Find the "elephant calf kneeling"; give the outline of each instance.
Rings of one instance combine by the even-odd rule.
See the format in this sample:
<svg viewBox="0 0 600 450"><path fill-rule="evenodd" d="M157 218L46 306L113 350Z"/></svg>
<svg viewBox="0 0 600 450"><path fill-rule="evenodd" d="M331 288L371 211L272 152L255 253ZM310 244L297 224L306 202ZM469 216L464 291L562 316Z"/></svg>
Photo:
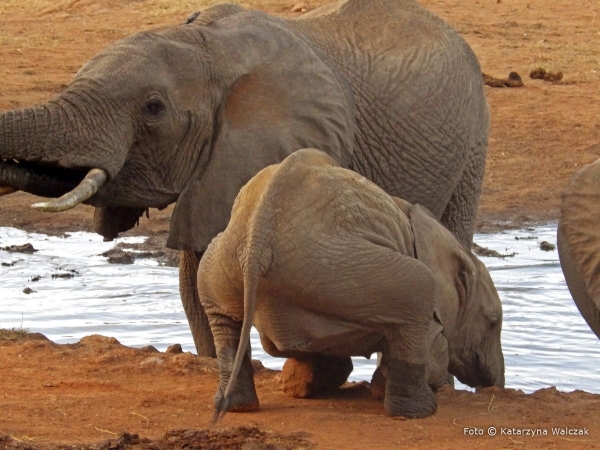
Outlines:
<svg viewBox="0 0 600 450"><path fill-rule="evenodd" d="M227 229L212 241L199 266L198 290L213 333L220 372L220 385L215 399L217 416L229 410L250 410L258 407L250 358L249 336L251 325L256 326L266 352L277 357L295 358L307 364L318 386L328 388L343 384L349 373L348 364L350 356L367 356L380 351L386 372L384 407L388 414L425 418L437 409L436 397L428 384L429 335L438 293L434 263L431 268L417 258L412 222L418 219L437 232L444 228L421 207L409 205L391 197L360 175L342 168L326 154L311 148L293 153L281 163L262 169L238 194ZM322 375L331 369L333 363L338 379L328 382Z"/></svg>

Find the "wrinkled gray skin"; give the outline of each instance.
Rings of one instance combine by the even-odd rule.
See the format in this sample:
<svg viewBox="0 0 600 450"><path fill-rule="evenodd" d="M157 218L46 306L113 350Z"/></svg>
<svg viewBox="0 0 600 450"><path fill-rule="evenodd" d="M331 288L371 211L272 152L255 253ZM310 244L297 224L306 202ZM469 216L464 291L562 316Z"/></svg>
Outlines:
<svg viewBox="0 0 600 450"><path fill-rule="evenodd" d="M600 338L600 158L593 163L581 169L573 176L563 194L560 219L558 226L558 248L561 265L568 286L574 301L582 315L594 333Z"/></svg>
<svg viewBox="0 0 600 450"><path fill-rule="evenodd" d="M323 152L306 149L295 152L281 163L264 168L238 194L227 229L212 241L200 263L198 290L214 336L221 377L215 401L217 413L258 409L250 355L249 336L251 325L257 326L264 349L273 356L301 359L317 354L333 357L369 356L374 352L382 352L382 371L386 376L384 406L388 414L423 418L435 412L437 399L428 385L428 354L449 358L449 370L465 383L474 386L504 386L504 365L500 339L502 316L501 302L485 266L424 208L393 198L361 175L343 168ZM431 339L432 320L441 332ZM438 386L446 379L445 372L436 375Z"/></svg>
<svg viewBox="0 0 600 450"><path fill-rule="evenodd" d="M171 224L168 247L183 250L181 295L199 354L214 355L214 345L193 282L201 255L214 236L226 228L233 201L240 188L263 167L279 162L299 148L318 147L344 167L354 170L391 194L425 206L467 246L471 241L484 172L489 120L479 64L469 45L448 25L411 0L341 0L294 19L281 19L230 4L213 5L187 24L148 31L115 42L85 64L66 91L45 104L23 110L7 111L0 115L0 193L11 187L56 198L74 187L92 167L104 170L109 178L86 203L95 206L94 229L108 240L133 227L147 207L163 208L177 201Z"/></svg>

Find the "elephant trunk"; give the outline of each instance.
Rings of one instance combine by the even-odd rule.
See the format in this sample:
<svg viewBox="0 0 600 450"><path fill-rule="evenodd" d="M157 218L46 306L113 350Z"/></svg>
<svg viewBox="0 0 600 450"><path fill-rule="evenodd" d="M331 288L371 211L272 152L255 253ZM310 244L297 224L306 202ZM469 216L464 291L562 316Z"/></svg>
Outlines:
<svg viewBox="0 0 600 450"><path fill-rule="evenodd" d="M458 357L451 351L449 367L449 372L454 375L463 383L469 386L480 388L494 386L504 388L505 382L505 369L503 353L498 338L498 344L484 345L480 348L476 350L471 348L466 353Z"/></svg>
<svg viewBox="0 0 600 450"><path fill-rule="evenodd" d="M11 160L0 163L0 195L5 195L20 190L39 196L48 197L58 197L70 191L76 187L80 177L75 176L59 178L56 170L53 176L53 170L49 167L43 170L33 165L28 165L25 163L17 163Z"/></svg>
<svg viewBox="0 0 600 450"><path fill-rule="evenodd" d="M20 110L6 111L0 115L0 161L0 195L19 190L46 197L59 197L74 191L59 202L47 202L39 208L48 211L65 210L91 197L107 179L114 178L123 164L126 154L122 149L128 142L117 123L122 122L109 113L107 108L91 94L82 90L70 89L46 104Z"/></svg>

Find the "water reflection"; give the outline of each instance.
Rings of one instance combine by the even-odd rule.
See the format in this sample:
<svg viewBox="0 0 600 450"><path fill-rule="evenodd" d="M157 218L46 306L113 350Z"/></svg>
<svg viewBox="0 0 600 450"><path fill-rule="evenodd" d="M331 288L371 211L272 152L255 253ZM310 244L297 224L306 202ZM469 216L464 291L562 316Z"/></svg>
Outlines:
<svg viewBox="0 0 600 450"><path fill-rule="evenodd" d="M0 328L24 327L33 332L41 332L57 343L72 343L87 335L96 333L115 337L123 344L136 347L151 344L161 350L174 343L180 343L185 351L194 351L193 343L179 298L177 269L159 266L153 260L138 260L132 265L110 265L99 254L113 247L115 242L103 242L101 237L91 233L71 233L63 238L25 232L11 228L0 228L0 247L30 243L39 251L32 254L0 252ZM480 245L507 255L516 252L515 256L502 259L487 257L482 258L493 278L503 303L504 317L502 338L506 365L506 386L530 391L553 385L564 391L579 389L600 393L600 342L590 330L575 307L564 281L556 251L542 251L538 243L545 241L556 243L556 226L544 226L529 230L522 230L490 235L477 235L474 240ZM357 357L351 380L370 379L376 361ZM267 367L280 368L284 360L272 358L263 352L257 334L252 334L253 357L262 360ZM144 237L119 238L117 242L133 243L142 242ZM58 274L73 274L70 278L52 278ZM22 292L26 288L33 290L29 295Z"/></svg>

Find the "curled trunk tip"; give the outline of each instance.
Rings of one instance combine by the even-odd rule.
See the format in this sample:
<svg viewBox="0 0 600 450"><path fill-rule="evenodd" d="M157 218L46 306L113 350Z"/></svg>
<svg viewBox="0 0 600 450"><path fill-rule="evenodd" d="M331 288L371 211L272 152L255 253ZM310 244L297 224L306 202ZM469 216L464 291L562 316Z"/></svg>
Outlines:
<svg viewBox="0 0 600 450"><path fill-rule="evenodd" d="M32 207L40 211L49 212L58 212L65 211L74 207L93 196L104 183L108 177L105 170L95 168L90 170L80 184L71 191L60 197L52 201L33 204Z"/></svg>

